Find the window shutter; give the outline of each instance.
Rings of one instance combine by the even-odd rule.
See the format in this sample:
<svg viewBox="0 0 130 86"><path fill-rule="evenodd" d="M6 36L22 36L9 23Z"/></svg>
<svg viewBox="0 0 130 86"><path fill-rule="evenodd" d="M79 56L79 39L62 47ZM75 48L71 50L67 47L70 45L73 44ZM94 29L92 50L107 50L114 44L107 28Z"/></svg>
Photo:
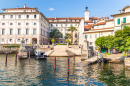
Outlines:
<svg viewBox="0 0 130 86"><path fill-rule="evenodd" d="M118 26L120 23L120 19L117 19Z"/></svg>
<svg viewBox="0 0 130 86"><path fill-rule="evenodd" d="M127 17L123 18L123 23L126 23L126 18Z"/></svg>

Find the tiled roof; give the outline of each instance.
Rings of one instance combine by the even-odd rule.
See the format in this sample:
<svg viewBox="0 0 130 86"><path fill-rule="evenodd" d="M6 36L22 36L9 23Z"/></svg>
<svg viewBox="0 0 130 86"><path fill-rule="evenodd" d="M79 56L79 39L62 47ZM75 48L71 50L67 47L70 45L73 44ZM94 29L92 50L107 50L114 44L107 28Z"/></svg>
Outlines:
<svg viewBox="0 0 130 86"><path fill-rule="evenodd" d="M94 23L91 21L84 21L84 23Z"/></svg>
<svg viewBox="0 0 130 86"><path fill-rule="evenodd" d="M106 22L113 21L115 20L113 19L108 19L110 20L106 20Z"/></svg>
<svg viewBox="0 0 130 86"><path fill-rule="evenodd" d="M87 31L91 29L91 26L94 24L87 24L89 25L84 25L84 31Z"/></svg>
<svg viewBox="0 0 130 86"><path fill-rule="evenodd" d="M105 25L107 23L105 22L100 22L96 24L94 24L94 26L101 25Z"/></svg>
<svg viewBox="0 0 130 86"><path fill-rule="evenodd" d="M126 6L121 10L124 11L126 10L124 9L130 8L130 6L128 5Z"/></svg>
<svg viewBox="0 0 130 86"><path fill-rule="evenodd" d="M90 17L89 19L95 20L99 19L96 17Z"/></svg>
<svg viewBox="0 0 130 86"><path fill-rule="evenodd" d="M80 20L85 18L83 17L72 17L68 18L46 18L49 20Z"/></svg>

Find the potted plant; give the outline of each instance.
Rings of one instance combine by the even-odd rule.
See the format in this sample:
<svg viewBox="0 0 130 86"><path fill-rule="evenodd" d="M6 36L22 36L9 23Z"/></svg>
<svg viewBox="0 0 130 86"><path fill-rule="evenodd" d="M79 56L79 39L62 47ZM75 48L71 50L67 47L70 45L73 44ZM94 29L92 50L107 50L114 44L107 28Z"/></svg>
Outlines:
<svg viewBox="0 0 130 86"><path fill-rule="evenodd" d="M51 40L53 47L54 45L55 39L53 39Z"/></svg>
<svg viewBox="0 0 130 86"><path fill-rule="evenodd" d="M67 45L68 48L69 39L66 39Z"/></svg>

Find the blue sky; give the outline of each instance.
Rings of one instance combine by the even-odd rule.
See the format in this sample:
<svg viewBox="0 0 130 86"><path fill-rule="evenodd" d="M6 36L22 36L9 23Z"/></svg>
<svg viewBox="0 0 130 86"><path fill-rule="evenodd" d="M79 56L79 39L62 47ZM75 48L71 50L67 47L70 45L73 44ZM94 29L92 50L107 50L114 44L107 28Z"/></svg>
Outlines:
<svg viewBox="0 0 130 86"><path fill-rule="evenodd" d="M76 16L80 17L84 17L85 6L87 5L89 8L90 13L90 17L92 17L96 15L97 16L102 17L106 17L107 15L110 16L110 15L118 13L119 11L120 10L127 5L130 5L130 0L0 0L0 10L1 8L0 12L4 12L1 10L4 8L16 8L17 6L22 7L25 3L27 7L38 7L39 11L43 13L46 17L68 17L68 16L72 17L76 17Z"/></svg>

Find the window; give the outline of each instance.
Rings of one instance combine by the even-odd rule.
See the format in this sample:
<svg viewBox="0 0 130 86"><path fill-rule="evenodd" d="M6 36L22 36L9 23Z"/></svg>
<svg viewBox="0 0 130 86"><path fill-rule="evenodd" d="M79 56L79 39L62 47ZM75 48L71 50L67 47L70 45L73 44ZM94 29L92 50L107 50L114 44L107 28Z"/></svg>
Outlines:
<svg viewBox="0 0 130 86"><path fill-rule="evenodd" d="M77 38L77 34L75 34L75 38Z"/></svg>
<svg viewBox="0 0 130 86"><path fill-rule="evenodd" d="M67 19L66 22L68 21Z"/></svg>
<svg viewBox="0 0 130 86"><path fill-rule="evenodd" d="M76 23L76 20L75 21Z"/></svg>
<svg viewBox="0 0 130 86"><path fill-rule="evenodd" d="M18 42L20 42L20 39L17 39Z"/></svg>
<svg viewBox="0 0 130 86"><path fill-rule="evenodd" d="M94 20L94 24L96 24L96 20Z"/></svg>
<svg viewBox="0 0 130 86"><path fill-rule="evenodd" d="M30 34L29 33L29 30L27 28L26 30L26 35Z"/></svg>
<svg viewBox="0 0 130 86"><path fill-rule="evenodd" d="M90 42L90 45L93 45L93 42Z"/></svg>
<svg viewBox="0 0 130 86"><path fill-rule="evenodd" d="M120 25L120 19L117 19L117 24Z"/></svg>
<svg viewBox="0 0 130 86"><path fill-rule="evenodd" d="M28 42L28 39L26 39L26 42Z"/></svg>
<svg viewBox="0 0 130 86"><path fill-rule="evenodd" d="M56 23L56 28L58 26Z"/></svg>
<svg viewBox="0 0 130 86"><path fill-rule="evenodd" d="M2 35L5 35L5 29L2 29Z"/></svg>
<svg viewBox="0 0 130 86"><path fill-rule="evenodd" d="M99 28L98 24L97 27L98 28Z"/></svg>
<svg viewBox="0 0 130 86"><path fill-rule="evenodd" d="M51 27L53 27L53 24L51 24Z"/></svg>
<svg viewBox="0 0 130 86"><path fill-rule="evenodd" d="M77 26L77 24L74 25Z"/></svg>
<svg viewBox="0 0 130 86"><path fill-rule="evenodd" d="M11 42L12 42L12 39L8 40Z"/></svg>
<svg viewBox="0 0 130 86"><path fill-rule="evenodd" d="M5 15L3 15L3 20L5 17Z"/></svg>
<svg viewBox="0 0 130 86"><path fill-rule="evenodd" d="M63 27L62 23L61 26L62 27Z"/></svg>
<svg viewBox="0 0 130 86"><path fill-rule="evenodd" d="M10 35L12 35L12 31L13 32L11 28L10 30Z"/></svg>
<svg viewBox="0 0 130 86"><path fill-rule="evenodd" d="M62 44L62 41L61 42Z"/></svg>
<svg viewBox="0 0 130 86"><path fill-rule="evenodd" d="M4 39L2 39L2 42L4 42Z"/></svg>
<svg viewBox="0 0 130 86"><path fill-rule="evenodd" d="M92 38L92 34L90 34L90 38Z"/></svg>
<svg viewBox="0 0 130 86"><path fill-rule="evenodd" d="M126 18L127 17L123 18L123 23L126 23Z"/></svg>
<svg viewBox="0 0 130 86"><path fill-rule="evenodd" d="M67 27L67 24L66 25Z"/></svg>
<svg viewBox="0 0 130 86"><path fill-rule="evenodd" d="M110 33L113 34L113 32Z"/></svg>
<svg viewBox="0 0 130 86"><path fill-rule="evenodd" d="M95 38L97 38L97 34L95 34Z"/></svg>
<svg viewBox="0 0 130 86"><path fill-rule="evenodd" d="M29 17L29 15L26 15L27 20Z"/></svg>
<svg viewBox="0 0 130 86"><path fill-rule="evenodd" d="M10 15L10 18L13 18L13 15Z"/></svg>
<svg viewBox="0 0 130 86"><path fill-rule="evenodd" d="M2 23L2 25L5 25L5 23Z"/></svg>
<svg viewBox="0 0 130 86"><path fill-rule="evenodd" d="M85 35L85 38L87 38L87 35Z"/></svg>
<svg viewBox="0 0 130 86"><path fill-rule="evenodd" d="M61 38L63 38L63 34L61 34Z"/></svg>
<svg viewBox="0 0 130 86"><path fill-rule="evenodd" d="M13 25L13 23L10 23L10 25Z"/></svg>
<svg viewBox="0 0 130 86"><path fill-rule="evenodd" d="M21 18L21 15L19 15L18 18Z"/></svg>
<svg viewBox="0 0 130 86"><path fill-rule="evenodd" d="M18 29L18 35L21 35L21 29Z"/></svg>
<svg viewBox="0 0 130 86"><path fill-rule="evenodd" d="M33 29L33 35L36 35L36 29Z"/></svg>
<svg viewBox="0 0 130 86"><path fill-rule="evenodd" d="M101 35L103 35L103 32L101 32Z"/></svg>
<svg viewBox="0 0 130 86"><path fill-rule="evenodd" d="M21 23L18 23L18 25L21 25Z"/></svg>
<svg viewBox="0 0 130 86"><path fill-rule="evenodd" d="M26 10L23 11L26 12Z"/></svg>
<svg viewBox="0 0 130 86"><path fill-rule="evenodd" d="M36 25L36 23L33 24Z"/></svg>
<svg viewBox="0 0 130 86"><path fill-rule="evenodd" d="M36 18L36 15L34 15L34 18Z"/></svg>
<svg viewBox="0 0 130 86"><path fill-rule="evenodd" d="M26 25L29 25L29 23L26 23Z"/></svg>

